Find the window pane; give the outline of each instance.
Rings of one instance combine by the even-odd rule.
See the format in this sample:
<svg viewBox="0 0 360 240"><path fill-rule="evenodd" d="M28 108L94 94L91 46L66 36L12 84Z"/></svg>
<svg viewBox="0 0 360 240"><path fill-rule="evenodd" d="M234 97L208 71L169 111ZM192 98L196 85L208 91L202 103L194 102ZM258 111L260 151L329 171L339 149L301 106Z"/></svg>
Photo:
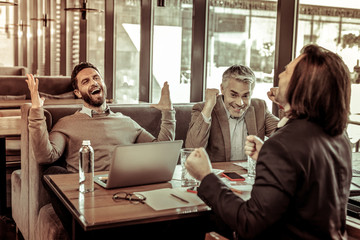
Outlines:
<svg viewBox="0 0 360 240"><path fill-rule="evenodd" d="M73 68L79 63L80 55L80 23L81 13L76 11L66 11L66 54L67 58L66 63L66 69L67 75L71 75ZM66 5L69 8L75 7L79 7L79 5L74 3L76 2L71 0L67 0Z"/></svg>
<svg viewBox="0 0 360 240"><path fill-rule="evenodd" d="M133 0L131 1L115 1L115 25L116 29L115 46L116 51L115 56L115 69L116 69L114 81L114 99L120 103L134 103L138 102L139 96L139 62L140 40L140 14L141 0Z"/></svg>
<svg viewBox="0 0 360 240"><path fill-rule="evenodd" d="M0 66L14 66L14 38L16 33L14 31L14 7L4 6L0 6L0 43L1 41L0 47L0 51L2 55L0 59Z"/></svg>
<svg viewBox="0 0 360 240"><path fill-rule="evenodd" d="M87 40L88 48L87 46L88 61L95 65L99 70L103 77L104 75L104 58L105 44L104 46L105 40L105 16L104 12L100 13L90 12L86 14L87 20ZM95 9L99 9L104 11L105 7L105 0L96 1L89 1L87 7Z"/></svg>
<svg viewBox="0 0 360 240"><path fill-rule="evenodd" d="M311 43L315 43L332 51L340 55L350 70L352 81L352 89L350 109L351 113L350 119L360 122L360 73L360 68L359 64L360 54L360 2L356 1L350 1L338 0L334 1L312 0L300 0L296 55L298 56L303 46ZM360 138L360 126L350 124L348 128L349 135L354 143Z"/></svg>
<svg viewBox="0 0 360 240"><path fill-rule="evenodd" d="M232 65L239 64L251 67L256 76L256 83L252 98L260 98L266 100L270 112L273 104L267 97L267 91L273 86L275 41L276 29L277 1L210 1L210 8L209 16L208 49L207 78L206 88L220 88L223 72Z"/></svg>
<svg viewBox="0 0 360 240"><path fill-rule="evenodd" d="M164 2L166 3L165 7L157 6L157 1L154 1L154 23L153 46L153 66L152 91L152 102L156 103L160 100L161 88L166 80L169 83L172 102L177 103L181 102L184 103L190 101L190 77L191 55L192 21L192 14L193 6L192 1L169 0Z"/></svg>

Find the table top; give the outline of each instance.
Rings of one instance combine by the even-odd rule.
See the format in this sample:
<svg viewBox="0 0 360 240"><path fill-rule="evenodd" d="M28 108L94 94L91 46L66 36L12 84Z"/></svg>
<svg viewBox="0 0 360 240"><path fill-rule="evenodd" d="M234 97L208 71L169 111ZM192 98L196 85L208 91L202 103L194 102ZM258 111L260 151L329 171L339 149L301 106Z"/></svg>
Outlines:
<svg viewBox="0 0 360 240"><path fill-rule="evenodd" d="M104 189L95 183L95 191L91 193L81 194L78 190L78 173L73 174L69 174L49 175L45 176L45 181L57 195L85 231L90 230L122 226L145 223L171 220L190 217L195 217L207 212L211 209L204 204L193 207L185 207L156 211L146 204L134 204L126 200L114 202L112 199L113 194L120 191L129 192L127 193L146 191L164 188L176 188L181 186L180 181L174 179L170 182L131 187L112 189ZM229 162L214 163L212 167L229 171L235 171L241 174L246 173L246 170ZM105 173L103 172L97 172L95 175Z"/></svg>

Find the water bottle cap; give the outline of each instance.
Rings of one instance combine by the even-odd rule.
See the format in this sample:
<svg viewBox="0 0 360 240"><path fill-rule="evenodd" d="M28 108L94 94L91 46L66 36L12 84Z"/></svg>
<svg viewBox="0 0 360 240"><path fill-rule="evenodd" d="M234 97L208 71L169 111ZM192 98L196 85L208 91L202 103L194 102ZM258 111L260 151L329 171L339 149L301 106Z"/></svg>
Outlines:
<svg viewBox="0 0 360 240"><path fill-rule="evenodd" d="M82 145L91 145L90 140L83 140Z"/></svg>

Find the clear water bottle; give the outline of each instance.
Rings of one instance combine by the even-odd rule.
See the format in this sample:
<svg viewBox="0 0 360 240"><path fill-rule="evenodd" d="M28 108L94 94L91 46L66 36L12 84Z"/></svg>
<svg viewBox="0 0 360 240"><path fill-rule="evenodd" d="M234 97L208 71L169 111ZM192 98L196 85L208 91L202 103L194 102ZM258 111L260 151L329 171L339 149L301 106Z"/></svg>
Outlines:
<svg viewBox="0 0 360 240"><path fill-rule="evenodd" d="M94 191L94 180L93 182L94 176L94 151L90 144L90 140L83 140L82 145L82 146L79 151L79 191L83 193L90 192Z"/></svg>

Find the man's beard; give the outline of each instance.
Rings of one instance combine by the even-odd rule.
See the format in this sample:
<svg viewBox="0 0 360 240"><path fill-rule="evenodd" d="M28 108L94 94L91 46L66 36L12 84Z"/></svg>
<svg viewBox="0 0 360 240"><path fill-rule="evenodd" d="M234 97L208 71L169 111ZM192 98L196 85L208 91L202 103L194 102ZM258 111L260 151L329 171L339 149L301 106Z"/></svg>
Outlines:
<svg viewBox="0 0 360 240"><path fill-rule="evenodd" d="M96 99L92 98L90 93L82 94L82 98L85 102L91 106L95 107L99 107L105 102L106 96L106 92L103 88L102 90L103 94L103 97L99 99L97 97Z"/></svg>

